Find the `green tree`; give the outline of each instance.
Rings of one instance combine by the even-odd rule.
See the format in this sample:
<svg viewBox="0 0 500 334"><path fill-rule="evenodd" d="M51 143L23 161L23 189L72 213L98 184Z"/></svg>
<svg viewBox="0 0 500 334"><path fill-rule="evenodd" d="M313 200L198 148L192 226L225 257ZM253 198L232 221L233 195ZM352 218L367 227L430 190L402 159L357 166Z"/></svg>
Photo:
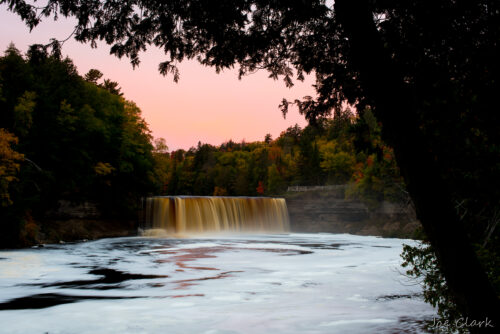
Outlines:
<svg viewBox="0 0 500 334"><path fill-rule="evenodd" d="M154 142L153 158L154 160L154 169L152 177L152 181L157 187L155 193L161 195L165 195L168 190L169 177L171 172L171 162L170 155L168 152L168 147L164 138L157 138Z"/></svg>
<svg viewBox="0 0 500 334"><path fill-rule="evenodd" d="M105 89L111 93L116 95L123 96L123 92L122 94L121 89L119 86L118 82L112 81L109 79L105 79L101 87Z"/></svg>
<svg viewBox="0 0 500 334"><path fill-rule="evenodd" d="M238 151L235 160L235 165L236 173L233 186L235 195L243 196L248 195L253 193L250 188L250 174L251 176L250 165L251 153L242 151Z"/></svg>
<svg viewBox="0 0 500 334"><path fill-rule="evenodd" d="M267 184L267 193L272 194L278 194L283 191L285 190L285 184L283 178L280 174L275 164L272 164L272 165L268 167Z"/></svg>
<svg viewBox="0 0 500 334"><path fill-rule="evenodd" d="M320 151L321 159L320 165L323 170L328 173L328 178L329 182L336 184L340 184L345 183L349 181L354 171L354 167L356 163L355 158L352 153L338 150L336 147L337 146L335 142L331 141L320 147Z"/></svg>
<svg viewBox="0 0 500 334"><path fill-rule="evenodd" d="M86 81L97 85L97 81L103 76L103 73L100 71L96 69L90 69L84 77Z"/></svg>
<svg viewBox="0 0 500 334"><path fill-rule="evenodd" d="M13 128L15 132L19 134L20 137L26 136L33 122L32 115L36 102L35 103L36 93L34 92L26 91L18 100L18 104L14 108L14 121Z"/></svg>
<svg viewBox="0 0 500 334"><path fill-rule="evenodd" d="M320 162L321 158L317 141L318 135L318 129L309 125L301 133L298 145L300 152L298 156L297 165L299 173L299 183L306 185L318 185L324 183L324 174L320 166Z"/></svg>
<svg viewBox="0 0 500 334"><path fill-rule="evenodd" d="M272 135L268 133L268 134L265 135L265 137L264 141L266 144L270 144L272 140Z"/></svg>

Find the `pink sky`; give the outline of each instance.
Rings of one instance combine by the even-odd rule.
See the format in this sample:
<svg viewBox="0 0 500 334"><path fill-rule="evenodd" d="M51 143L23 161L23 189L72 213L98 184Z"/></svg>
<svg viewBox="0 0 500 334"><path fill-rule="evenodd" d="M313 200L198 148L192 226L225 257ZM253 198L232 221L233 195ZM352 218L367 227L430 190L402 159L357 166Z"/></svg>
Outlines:
<svg viewBox="0 0 500 334"><path fill-rule="evenodd" d="M141 55L141 65L133 70L127 58L119 59L109 54L109 47L101 43L97 49L93 49L87 44L81 44L71 39L63 45L63 54L72 58L81 76L94 67L104 73L104 78L109 78L119 83L126 98L135 102L141 109L154 137L164 137L171 150L196 146L198 141L218 145L230 139L237 142L243 140L248 141L262 140L268 132L275 138L288 127L297 123L303 127L306 123L304 118L293 108L284 120L278 107L283 97L292 100L308 95L314 95L313 78L309 76L304 83L299 82L291 89L286 88L282 80L275 81L267 77L267 73L262 71L238 80L236 70L228 70L217 75L213 68L204 67L196 62L184 62L180 64L180 83L174 83L171 76L164 77L159 74L157 69L164 56L160 50L152 49ZM24 53L31 44L46 44L52 36L63 41L72 31L72 23L60 19L56 24L48 19L31 33L17 16L7 11L6 6L0 6L0 47L3 52L12 41Z"/></svg>

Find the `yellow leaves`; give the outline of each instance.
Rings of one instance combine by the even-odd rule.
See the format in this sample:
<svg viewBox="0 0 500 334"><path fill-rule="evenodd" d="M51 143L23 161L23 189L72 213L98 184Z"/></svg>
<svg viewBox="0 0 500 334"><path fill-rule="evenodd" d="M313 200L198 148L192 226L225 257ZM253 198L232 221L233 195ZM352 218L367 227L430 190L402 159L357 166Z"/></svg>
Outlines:
<svg viewBox="0 0 500 334"><path fill-rule="evenodd" d="M24 156L12 149L12 145L18 144L18 139L11 133L4 129L0 129L0 206L4 207L12 204L9 193L9 184L12 182L17 180L16 174L18 173L20 166L19 162L23 160Z"/></svg>
<svg viewBox="0 0 500 334"><path fill-rule="evenodd" d="M247 171L248 167L248 161L242 157L237 157L235 161L236 169L241 172L243 171Z"/></svg>
<svg viewBox="0 0 500 334"><path fill-rule="evenodd" d="M328 152L323 155L323 159L320 163L320 165L324 170L329 171L340 173L346 173L351 172L356 162L353 156L346 152L342 152L334 153Z"/></svg>
<svg viewBox="0 0 500 334"><path fill-rule="evenodd" d="M154 140L154 148L153 152L157 154L167 154L169 149L164 138L158 138Z"/></svg>
<svg viewBox="0 0 500 334"><path fill-rule="evenodd" d="M277 146L271 146L269 149L268 156L269 160L270 160L273 162L277 162L281 157L283 153L281 147Z"/></svg>
<svg viewBox="0 0 500 334"><path fill-rule="evenodd" d="M122 99L122 101L124 105L124 110L126 115L128 115L128 116L136 119L139 120L142 112L135 102L124 99Z"/></svg>
<svg viewBox="0 0 500 334"><path fill-rule="evenodd" d="M226 196L227 194L227 190L225 188L221 187L215 186L213 194L213 196Z"/></svg>
<svg viewBox="0 0 500 334"><path fill-rule="evenodd" d="M329 182L340 183L348 181L352 176L356 162L356 158L352 153L349 145L344 145L340 142L336 140L327 141L323 140L319 140L318 143L320 155L321 157L320 166L328 175Z"/></svg>
<svg viewBox="0 0 500 334"><path fill-rule="evenodd" d="M95 173L100 176L105 176L110 174L116 169L109 163L99 162L95 165L94 169Z"/></svg>
<svg viewBox="0 0 500 334"><path fill-rule="evenodd" d="M477 128L471 128L470 131L473 135L477 137L481 136L481 131Z"/></svg>
<svg viewBox="0 0 500 334"><path fill-rule="evenodd" d="M347 152L342 151L338 151L336 143L333 141L331 141L326 143L319 148L322 160L319 165L326 171L333 171L348 170L352 170L355 163L355 159L352 155Z"/></svg>
<svg viewBox="0 0 500 334"><path fill-rule="evenodd" d="M323 140L319 140L318 143L320 153L322 156L330 154L333 154L337 152L337 146L335 141L329 141L327 142Z"/></svg>
<svg viewBox="0 0 500 334"><path fill-rule="evenodd" d="M14 145L18 143L18 138L11 133L6 130L2 128L0 128L0 158L2 162L5 160L14 159L19 158L17 159L22 159L22 154L20 154L11 149L11 145Z"/></svg>

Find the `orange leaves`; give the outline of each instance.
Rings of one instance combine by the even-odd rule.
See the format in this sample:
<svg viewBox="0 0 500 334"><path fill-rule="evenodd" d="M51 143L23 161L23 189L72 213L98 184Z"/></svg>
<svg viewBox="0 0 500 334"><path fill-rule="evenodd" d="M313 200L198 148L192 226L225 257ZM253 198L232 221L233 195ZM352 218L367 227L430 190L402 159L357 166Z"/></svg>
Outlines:
<svg viewBox="0 0 500 334"><path fill-rule="evenodd" d="M227 196L227 190L225 188L221 187L215 186L213 194L213 196Z"/></svg>
<svg viewBox="0 0 500 334"><path fill-rule="evenodd" d="M374 158L371 154L366 160L366 165L369 167L373 166L374 162Z"/></svg>
<svg viewBox="0 0 500 334"><path fill-rule="evenodd" d="M18 138L4 129L0 129L0 207L5 207L11 205L12 203L9 193L9 184L18 179L16 177L20 167L20 162L24 159L23 155L15 151L12 147L18 143Z"/></svg>
<svg viewBox="0 0 500 334"><path fill-rule="evenodd" d="M265 190L264 187L263 182L261 181L258 182L258 188L257 186L256 190L259 195L263 195Z"/></svg>
<svg viewBox="0 0 500 334"><path fill-rule="evenodd" d="M364 164L361 162L360 162L355 165L355 166L353 174L353 178L356 184L357 183L358 183L363 179L364 175L363 171L364 169Z"/></svg>

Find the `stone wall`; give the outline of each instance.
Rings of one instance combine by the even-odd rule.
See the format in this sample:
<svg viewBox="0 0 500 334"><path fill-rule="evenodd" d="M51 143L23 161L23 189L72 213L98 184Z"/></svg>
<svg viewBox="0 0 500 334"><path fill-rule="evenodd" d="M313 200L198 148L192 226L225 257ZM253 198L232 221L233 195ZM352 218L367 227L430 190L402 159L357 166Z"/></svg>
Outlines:
<svg viewBox="0 0 500 334"><path fill-rule="evenodd" d="M345 187L338 187L331 190L315 190L299 192L290 192L285 195L291 223L291 231L316 233L320 232L343 233L407 238L412 237L420 225L411 206L387 202L380 203L376 208L370 209L366 204L359 200L347 200L344 195Z"/></svg>

